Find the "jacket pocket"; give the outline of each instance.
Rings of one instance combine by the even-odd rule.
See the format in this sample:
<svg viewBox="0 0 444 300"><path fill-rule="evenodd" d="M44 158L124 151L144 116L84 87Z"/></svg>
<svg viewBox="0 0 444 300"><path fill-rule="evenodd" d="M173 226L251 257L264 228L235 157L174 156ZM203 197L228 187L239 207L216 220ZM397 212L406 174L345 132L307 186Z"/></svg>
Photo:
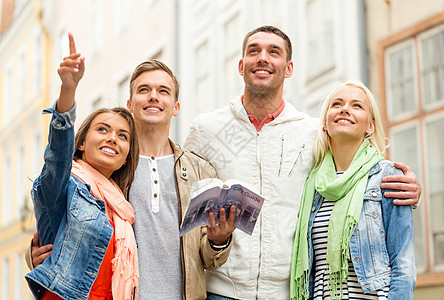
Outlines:
<svg viewBox="0 0 444 300"><path fill-rule="evenodd" d="M367 250L370 255L375 274L380 274L388 270L389 262L388 252L386 246L386 235L383 224L382 213L382 190L378 187L367 189L364 195L363 214L365 223L366 238L361 241L363 245ZM368 260L367 264L371 262ZM369 266L364 266L365 267L371 267Z"/></svg>
<svg viewBox="0 0 444 300"><path fill-rule="evenodd" d="M80 188L77 188L73 195L72 200L70 204L69 210L72 215L79 221L85 221L97 219L99 212L99 208L91 194Z"/></svg>

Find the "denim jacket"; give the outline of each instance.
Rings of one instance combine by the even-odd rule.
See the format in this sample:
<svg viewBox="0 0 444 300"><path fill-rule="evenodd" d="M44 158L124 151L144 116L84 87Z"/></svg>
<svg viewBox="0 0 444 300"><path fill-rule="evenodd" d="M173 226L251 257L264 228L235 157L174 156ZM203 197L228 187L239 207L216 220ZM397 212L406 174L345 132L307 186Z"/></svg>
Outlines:
<svg viewBox="0 0 444 300"><path fill-rule="evenodd" d="M395 168L392 162L385 160L379 162L370 170L361 213L359 221L350 240L350 249L351 259L360 284L365 294L390 285L388 299L413 299L413 293L416 282L416 270L414 256L414 233L411 207L394 205L392 198L386 198L380 186L383 177L391 175L401 175L401 171ZM312 298L314 288L313 247L311 238L313 221L323 201L323 197L317 191L314 196L313 207L309 221L308 237L310 266L310 278L309 291Z"/></svg>
<svg viewBox="0 0 444 300"><path fill-rule="evenodd" d="M105 204L103 200L95 199L90 192L90 186L70 174L74 152L74 133L73 124L75 117L75 107L68 112L63 114L57 113L54 108L46 109L44 113L54 113L50 125L48 143L44 156L45 163L39 177L34 181L31 193L34 205L34 210L41 244L45 245L49 243L53 244L52 254L40 265L25 276L31 290L36 298L40 300L46 289L61 296L65 299L87 299L92 285L96 278L97 274L113 233L113 229L105 213Z"/></svg>

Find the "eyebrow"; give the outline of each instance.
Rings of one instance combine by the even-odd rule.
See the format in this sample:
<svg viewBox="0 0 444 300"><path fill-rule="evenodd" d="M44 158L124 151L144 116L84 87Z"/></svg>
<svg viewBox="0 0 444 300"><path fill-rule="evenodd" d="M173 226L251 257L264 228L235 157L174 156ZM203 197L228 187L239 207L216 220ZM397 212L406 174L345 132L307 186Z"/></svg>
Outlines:
<svg viewBox="0 0 444 300"><path fill-rule="evenodd" d="M99 122L94 125L102 125L106 127L110 128L112 127L108 124L103 122ZM122 131L128 133L130 136L130 132L128 130L124 129L119 129L119 131Z"/></svg>
<svg viewBox="0 0 444 300"><path fill-rule="evenodd" d="M152 85L145 83L141 83L141 84L137 86L137 90L138 89L142 87L151 87ZM160 88L166 89L171 92L172 90L172 88L166 85L161 85L163 84L159 85L159 89Z"/></svg>
<svg viewBox="0 0 444 300"><path fill-rule="evenodd" d="M269 44L271 45L266 46L270 48L282 50L283 48L278 45L274 44ZM259 43L252 43L248 45L247 44L247 49L252 48L250 47L255 47L259 46Z"/></svg>

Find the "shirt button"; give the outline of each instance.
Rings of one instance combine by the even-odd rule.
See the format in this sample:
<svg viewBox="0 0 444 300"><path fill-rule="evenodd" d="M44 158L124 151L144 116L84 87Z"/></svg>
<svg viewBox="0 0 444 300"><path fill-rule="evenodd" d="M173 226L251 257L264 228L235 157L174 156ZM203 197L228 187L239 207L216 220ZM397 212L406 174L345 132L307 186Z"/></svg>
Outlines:
<svg viewBox="0 0 444 300"><path fill-rule="evenodd" d="M154 180L154 183L157 184L159 182L156 180Z"/></svg>
<svg viewBox="0 0 444 300"><path fill-rule="evenodd" d="M186 177L186 173L182 173L182 176Z"/></svg>
<svg viewBox="0 0 444 300"><path fill-rule="evenodd" d="M153 160L155 160L155 157L153 156L150 158Z"/></svg>
<svg viewBox="0 0 444 300"><path fill-rule="evenodd" d="M313 212L317 209L315 208L317 207L313 206L311 211Z"/></svg>
<svg viewBox="0 0 444 300"><path fill-rule="evenodd" d="M151 169L154 171L152 172L156 172L156 168Z"/></svg>
<svg viewBox="0 0 444 300"><path fill-rule="evenodd" d="M377 194L374 190L372 193L373 198L374 197L378 196L377 195Z"/></svg>
<svg viewBox="0 0 444 300"><path fill-rule="evenodd" d="M62 123L60 121L56 121L55 126L55 127L60 128L62 127Z"/></svg>
<svg viewBox="0 0 444 300"><path fill-rule="evenodd" d="M185 171L186 171L186 167L183 167L182 170Z"/></svg>
<svg viewBox="0 0 444 300"><path fill-rule="evenodd" d="M157 198L158 195L156 193L153 195L155 199L156 198Z"/></svg>

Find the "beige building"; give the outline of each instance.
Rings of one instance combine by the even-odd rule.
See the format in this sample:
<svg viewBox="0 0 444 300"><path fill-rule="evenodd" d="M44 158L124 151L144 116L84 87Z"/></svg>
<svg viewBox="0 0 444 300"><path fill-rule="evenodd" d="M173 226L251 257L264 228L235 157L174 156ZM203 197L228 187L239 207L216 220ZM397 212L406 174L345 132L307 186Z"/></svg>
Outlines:
<svg viewBox="0 0 444 300"><path fill-rule="evenodd" d="M337 84L351 78L367 81L367 67L365 37L364 1L336 0L226 0L222 1L206 0L180 0L179 13L180 20L179 43L179 75L182 85L180 125L177 129L178 141L183 143L188 133L189 124L197 114L214 110L228 103L229 99L243 93L243 81L238 72L238 63L242 56L241 49L244 36L251 30L262 25L273 25L282 29L292 40L294 69L293 76L287 79L284 88L284 98L294 104L296 108L306 111L314 116L318 116L320 107L318 102Z"/></svg>
<svg viewBox="0 0 444 300"><path fill-rule="evenodd" d="M16 1L10 0L1 2L0 71L0 104L1 108L0 125L0 200L0 299L32 299L23 276L27 272L23 257L31 235L34 230L34 223L31 217L31 209L29 193L32 178L36 176L41 166L46 133L47 120L41 117L41 109L47 105L48 62L48 37L39 17L40 7L39 0L32 3L24 1Z"/></svg>
<svg viewBox="0 0 444 300"><path fill-rule="evenodd" d="M380 107L383 112L386 126L386 133L391 140L390 157L393 160L406 162L420 178L423 188L421 206L414 213L415 235L415 255L418 274L415 299L444 299L444 153L442 149L444 138L444 0L417 1L413 0L391 0L381 1L367 0L367 39L369 52L370 86L380 101Z"/></svg>
<svg viewBox="0 0 444 300"><path fill-rule="evenodd" d="M80 0L73 1L31 0L1 0L0 39L0 227L0 300L12 300L33 299L23 277L28 271L23 258L35 228L35 222L32 217L32 205L29 193L32 181L39 174L43 164L43 153L46 142L50 117L41 115L41 111L52 104L58 97L60 82L56 70L63 57L68 55L68 31L74 34L79 52L86 57L86 72L77 92L77 125L93 110L102 106L126 105L129 94L129 77L137 64L149 58L158 58L175 68L175 39L174 30L178 25L174 22L175 2L168 0L159 1L151 0L98 0L94 1Z"/></svg>
<svg viewBox="0 0 444 300"><path fill-rule="evenodd" d="M157 58L167 63L177 74L181 83L181 112L173 123L171 135L180 144L185 140L190 122L199 113L210 111L226 104L230 98L243 93L243 82L237 71L243 37L248 31L265 24L278 26L289 35L293 44L294 74L286 82L283 96L299 108L317 117L321 99L337 84L351 78L359 79L368 84L380 101L387 125L386 129L391 141L390 158L407 162L423 182L423 204L415 213L418 278L415 299L444 299L444 184L444 156L439 146L444 137L444 0L229 0L94 0L0 0L0 219L0 299L32 299L23 277L27 270L22 257L34 229L29 194L32 179L40 173L49 117L41 115L41 110L54 102L58 95L60 83L56 70L62 58L68 54L68 31L74 34L78 50L86 57L86 72L77 92L78 124L91 111L102 106L125 105L129 94L129 77L137 64L149 58Z"/></svg>

